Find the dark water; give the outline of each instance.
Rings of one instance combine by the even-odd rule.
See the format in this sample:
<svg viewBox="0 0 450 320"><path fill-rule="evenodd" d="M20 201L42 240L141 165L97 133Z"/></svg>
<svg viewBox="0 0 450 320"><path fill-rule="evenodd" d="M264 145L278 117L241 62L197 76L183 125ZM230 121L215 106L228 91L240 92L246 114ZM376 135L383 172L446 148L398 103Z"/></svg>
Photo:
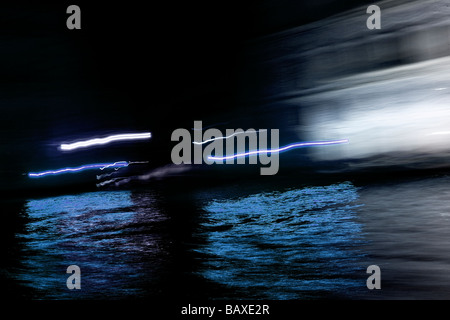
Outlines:
<svg viewBox="0 0 450 320"><path fill-rule="evenodd" d="M263 186L244 184L178 190L153 188L134 190L102 191L23 200L3 199L1 233L2 246L1 275L3 293L9 298L40 299L145 299L149 298L210 299L269 299L282 300L307 299L450 299L450 177L440 176L389 182L360 184L344 181L320 185L302 185L293 181L283 186ZM81 290L70 290L66 287L67 267L74 264L81 268ZM378 265L381 270L381 290L369 290L366 286L368 265Z"/></svg>

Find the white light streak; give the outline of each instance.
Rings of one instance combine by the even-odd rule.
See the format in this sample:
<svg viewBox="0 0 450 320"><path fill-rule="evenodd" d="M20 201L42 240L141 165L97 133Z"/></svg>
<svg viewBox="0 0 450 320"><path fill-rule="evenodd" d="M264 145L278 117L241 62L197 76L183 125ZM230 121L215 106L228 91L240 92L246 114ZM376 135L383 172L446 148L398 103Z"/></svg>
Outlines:
<svg viewBox="0 0 450 320"><path fill-rule="evenodd" d="M200 145L217 140L223 139L227 139L236 135L246 133L246 134L250 133L254 133L268 131L265 129L261 129L263 130L255 131L244 131L236 132L230 135L229 136L212 138L201 142L194 141L193 144Z"/></svg>
<svg viewBox="0 0 450 320"><path fill-rule="evenodd" d="M99 145L104 145L113 142L117 141L136 140L148 139L152 137L150 132L145 133L123 134L113 135L103 138L96 138L88 140L75 142L76 143L64 144L60 144L60 149L64 151L69 151L74 150L80 148L84 148Z"/></svg>

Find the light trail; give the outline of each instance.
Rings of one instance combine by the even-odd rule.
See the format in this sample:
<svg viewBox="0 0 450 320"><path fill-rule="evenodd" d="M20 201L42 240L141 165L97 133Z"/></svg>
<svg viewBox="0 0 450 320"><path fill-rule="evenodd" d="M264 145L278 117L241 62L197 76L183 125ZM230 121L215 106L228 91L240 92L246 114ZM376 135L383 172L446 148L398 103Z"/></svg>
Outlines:
<svg viewBox="0 0 450 320"><path fill-rule="evenodd" d="M55 175L59 174L79 172L81 171L93 169L98 169L103 170L107 168L117 168L126 167L130 164L129 163L125 161L121 161L117 162L111 163L93 164L85 165L79 167L58 169L59 170L52 170L35 173L28 173L28 177L34 178L41 177L49 175Z"/></svg>
<svg viewBox="0 0 450 320"><path fill-rule="evenodd" d="M74 150L80 148L84 148L93 146L98 145L102 145L117 141L135 140L148 139L152 137L150 132L145 133L123 134L113 135L103 138L96 138L88 140L67 144L61 144L60 147L61 150L66 151Z"/></svg>
<svg viewBox="0 0 450 320"><path fill-rule="evenodd" d="M110 177L116 175L116 171L120 169L121 168L116 168L114 172L102 174L100 175L96 175L96 179L99 180L103 179L104 178Z"/></svg>
<svg viewBox="0 0 450 320"><path fill-rule="evenodd" d="M96 179L99 180L108 177L110 177L116 174L116 171L120 170L123 167L114 167L115 171L110 173L105 173L100 175L96 175ZM150 162L148 161L129 161L128 164L128 166L136 164L147 164ZM111 167L111 165L109 165L99 169L102 170L106 168ZM117 164L117 163L118 162L114 163Z"/></svg>
<svg viewBox="0 0 450 320"><path fill-rule="evenodd" d="M330 145L348 143L348 139L344 139L340 140L334 140L324 141L310 142L296 143L292 144L276 149L272 149L258 150L246 152L228 156L221 157L209 156L208 159L211 160L225 160L232 159L249 156L256 155L262 153L280 153L287 150L292 149L303 147L311 146Z"/></svg>
<svg viewBox="0 0 450 320"><path fill-rule="evenodd" d="M131 163L124 161L118 161L120 162L115 162L110 164L106 164L105 166L98 168L101 170L103 170L107 168L115 168L116 170L125 166L127 166ZM126 164L127 165L122 165L122 164Z"/></svg>
<svg viewBox="0 0 450 320"><path fill-rule="evenodd" d="M251 133L255 133L267 131L266 129L262 129L262 130L257 131L253 131L247 132L249 131L244 131L236 132L228 136L224 137L218 137L209 139L201 142L197 142L197 141L192 142L193 144L200 145L217 140L223 139L227 139L236 135L246 133L246 134Z"/></svg>
<svg viewBox="0 0 450 320"><path fill-rule="evenodd" d="M102 187L109 184L114 183L119 180L119 182L122 178L123 179L125 178L117 177L119 178L115 178L108 180L106 180L102 182L97 183L96 186L98 187Z"/></svg>
<svg viewBox="0 0 450 320"><path fill-rule="evenodd" d="M150 162L148 161L131 161L129 162L130 166L132 164L147 164Z"/></svg>

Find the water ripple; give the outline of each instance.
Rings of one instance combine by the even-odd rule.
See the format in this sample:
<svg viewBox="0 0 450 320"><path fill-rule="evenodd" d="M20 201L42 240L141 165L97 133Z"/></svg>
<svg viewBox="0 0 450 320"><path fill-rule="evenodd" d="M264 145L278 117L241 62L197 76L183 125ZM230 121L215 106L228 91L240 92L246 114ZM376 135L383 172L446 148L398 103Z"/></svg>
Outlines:
<svg viewBox="0 0 450 320"><path fill-rule="evenodd" d="M255 298L282 299L309 298L316 292L333 292L337 286L342 292L347 288L362 287L360 279L355 279L354 275L361 272L358 262L361 256L356 247L361 240L359 236L361 227L355 220L354 209L360 206L355 202L358 198L357 188L350 183L346 182L328 186L312 187L256 194L235 199L219 200L210 201L204 208L204 215L198 232L207 238L207 243L196 251L205 256L204 266L200 273L207 279L236 288L246 297Z"/></svg>

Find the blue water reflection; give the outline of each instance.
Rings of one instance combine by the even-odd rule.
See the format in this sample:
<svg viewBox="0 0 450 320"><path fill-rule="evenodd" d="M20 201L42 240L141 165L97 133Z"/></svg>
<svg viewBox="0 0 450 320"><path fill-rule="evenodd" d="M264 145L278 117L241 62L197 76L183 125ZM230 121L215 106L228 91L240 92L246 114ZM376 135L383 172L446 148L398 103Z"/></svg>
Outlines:
<svg viewBox="0 0 450 320"><path fill-rule="evenodd" d="M260 193L235 199L217 200L211 201L205 206L199 233L207 238L207 243L199 248L198 252L204 255L203 268L200 272L205 278L234 288L247 298L284 299L311 298L318 296L342 296L356 294L357 290L365 289L365 272L360 263L363 254L357 250L361 242L361 226L356 222L354 210L357 206L358 189L350 183L346 182L328 186L312 187L276 192Z"/></svg>
<svg viewBox="0 0 450 320"><path fill-rule="evenodd" d="M150 231L168 218L158 211L152 193L143 193L133 194L129 191L115 191L113 192L96 192L73 195L68 195L28 201L25 208L28 218L25 231L16 235L19 241L23 243L22 255L23 259L21 269L14 271L16 280L33 289L36 297L45 299L54 298L61 299L70 298L124 298L138 296L150 290L145 285L152 281L152 275L163 267L158 257L164 254L164 243L160 234ZM66 286L66 268L73 263L81 268L81 290L69 290Z"/></svg>

